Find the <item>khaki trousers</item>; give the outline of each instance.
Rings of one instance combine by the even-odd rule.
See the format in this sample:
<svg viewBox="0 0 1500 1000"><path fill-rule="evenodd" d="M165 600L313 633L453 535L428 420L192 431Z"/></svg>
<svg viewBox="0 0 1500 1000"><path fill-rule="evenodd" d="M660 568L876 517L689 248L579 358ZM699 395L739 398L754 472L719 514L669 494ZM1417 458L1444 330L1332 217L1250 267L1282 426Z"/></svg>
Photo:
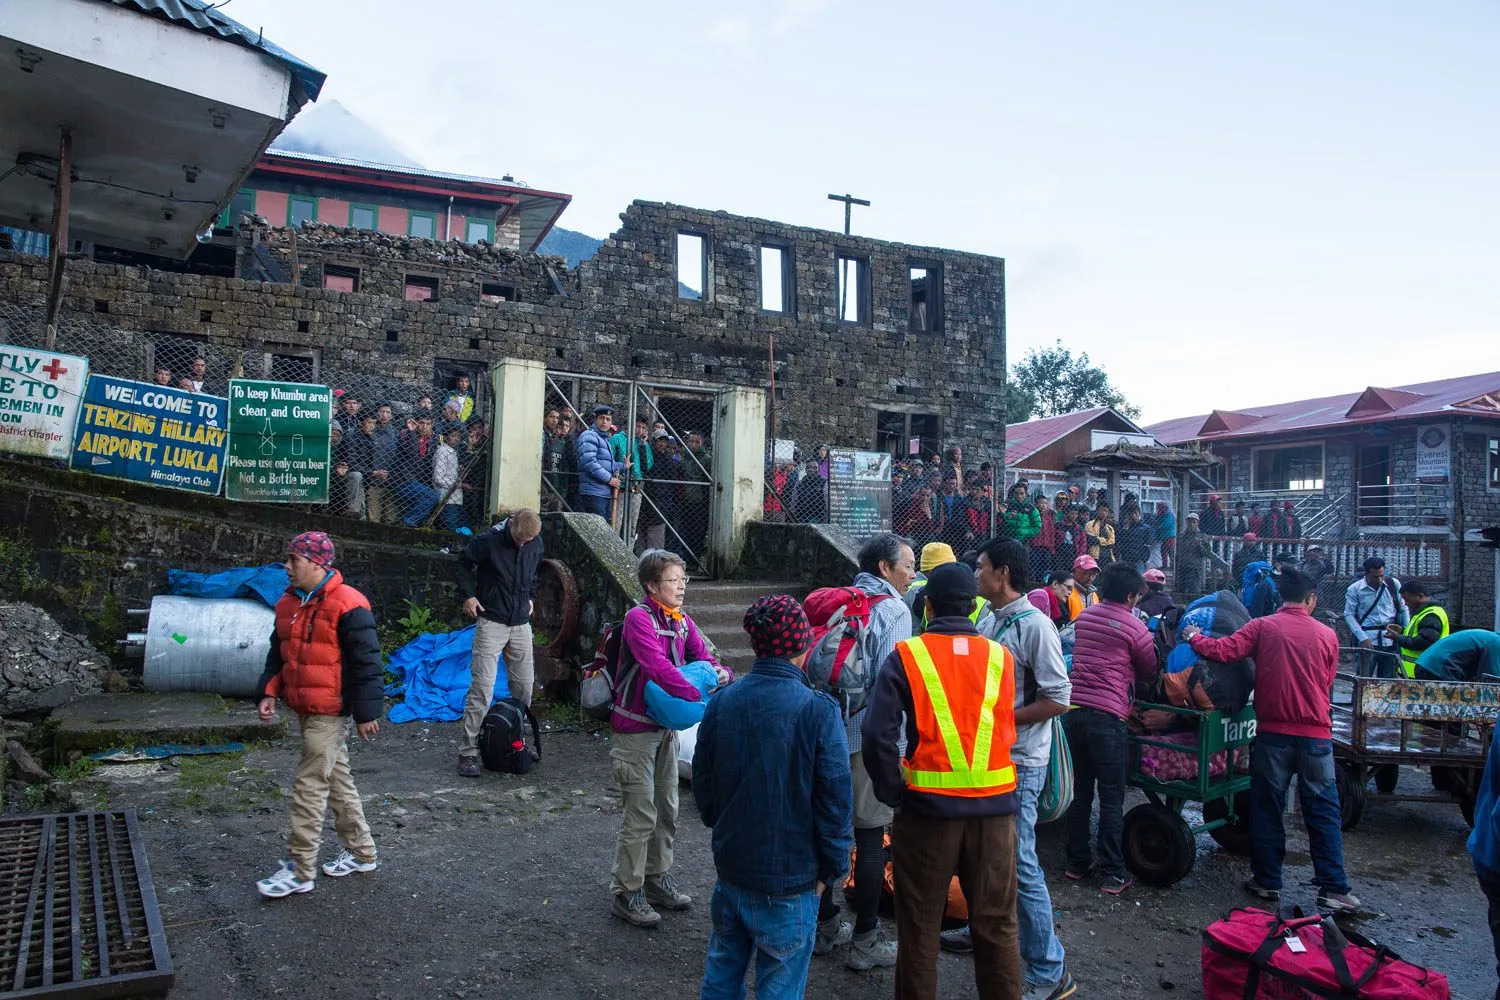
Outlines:
<svg viewBox="0 0 1500 1000"><path fill-rule="evenodd" d="M375 861L376 848L363 812L361 799L352 779L346 742L350 721L347 716L301 715L300 719L302 740L302 755L292 789L291 826L288 851L296 867L298 880L312 881L318 873L317 864L327 809L331 805L334 813L336 830L342 845L361 861Z"/></svg>
<svg viewBox="0 0 1500 1000"><path fill-rule="evenodd" d="M937 1000L939 936L951 878L956 874L969 909L969 923L974 952L976 992L980 1000L1019 1000L1024 983L1019 950L1016 863L1017 835L1014 815L944 820L923 818L899 810L894 817L891 839L898 952L894 987L895 1000Z"/></svg>
<svg viewBox="0 0 1500 1000"><path fill-rule="evenodd" d="M623 814L611 884L612 893L632 893L642 888L645 878L664 874L671 868L679 804L678 791L678 734L671 729L644 733L612 733L610 754L614 778L621 789Z"/></svg>
<svg viewBox="0 0 1500 1000"><path fill-rule="evenodd" d="M463 718L464 740L460 752L461 757L478 755L477 738L485 715L492 703L499 656L503 652L506 662L508 683L512 696L527 706L531 704L534 685L533 627L528 623L515 626L507 626L482 618L477 620L471 655L471 684L466 700Z"/></svg>
<svg viewBox="0 0 1500 1000"><path fill-rule="evenodd" d="M372 480L366 483L364 489L367 519L372 522L383 523L391 523L395 521L398 509L387 481Z"/></svg>

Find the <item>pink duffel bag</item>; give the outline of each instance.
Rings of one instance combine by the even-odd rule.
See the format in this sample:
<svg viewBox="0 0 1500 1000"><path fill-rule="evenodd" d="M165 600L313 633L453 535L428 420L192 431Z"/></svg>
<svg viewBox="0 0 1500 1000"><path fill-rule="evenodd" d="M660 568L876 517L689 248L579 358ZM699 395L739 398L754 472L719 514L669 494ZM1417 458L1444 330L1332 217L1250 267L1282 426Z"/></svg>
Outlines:
<svg viewBox="0 0 1500 1000"><path fill-rule="evenodd" d="M1303 1000L1309 998L1376 1000L1450 1000L1448 981L1443 974L1406 962L1389 950L1335 924L1330 916L1295 916L1285 919L1259 909L1241 908L1207 927L1202 934L1202 984L1205 1000Z"/></svg>

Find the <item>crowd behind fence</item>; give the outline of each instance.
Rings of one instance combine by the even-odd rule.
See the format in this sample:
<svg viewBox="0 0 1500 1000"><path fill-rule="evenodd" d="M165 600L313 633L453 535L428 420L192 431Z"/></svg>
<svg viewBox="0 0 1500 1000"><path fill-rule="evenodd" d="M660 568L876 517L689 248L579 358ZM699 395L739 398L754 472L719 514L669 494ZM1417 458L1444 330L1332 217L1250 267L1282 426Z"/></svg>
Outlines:
<svg viewBox="0 0 1500 1000"><path fill-rule="evenodd" d="M468 532L487 527L492 404L486 367L438 364L430 382L416 384L389 375L344 369L324 364L319 349L286 346L236 347L193 335L126 330L67 317L58 325L52 351L88 358L90 375L110 376L212 397L225 398L232 379L256 379L330 387L333 395L333 415L328 427L328 497L323 512L382 523ZM0 302L0 343L38 350L46 346L41 309ZM322 441L309 441L307 446L320 449Z"/></svg>

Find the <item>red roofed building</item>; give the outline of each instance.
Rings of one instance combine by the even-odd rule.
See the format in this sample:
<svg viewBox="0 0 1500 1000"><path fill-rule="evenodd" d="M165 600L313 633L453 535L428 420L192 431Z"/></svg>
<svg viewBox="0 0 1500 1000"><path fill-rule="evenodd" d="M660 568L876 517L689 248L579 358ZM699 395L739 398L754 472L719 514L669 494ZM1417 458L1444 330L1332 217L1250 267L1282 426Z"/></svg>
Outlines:
<svg viewBox="0 0 1500 1000"><path fill-rule="evenodd" d="M1077 459L1086 453L1122 442L1149 446L1158 443L1154 436L1123 415L1108 407L1097 407L1008 425L1006 430L1005 473L1007 486L1024 477L1033 491L1040 490L1050 494L1071 485L1078 485L1082 493L1090 488L1107 488L1110 480L1105 473L1079 464ZM1175 507L1172 478L1156 470L1142 469L1120 475L1117 485L1120 492L1133 492L1145 502L1165 501Z"/></svg>
<svg viewBox="0 0 1500 1000"><path fill-rule="evenodd" d="M1489 551L1458 543L1471 527L1500 520L1500 371L1408 385L1374 386L1344 394L1201 414L1157 423L1145 428L1165 444L1208 448L1224 462L1211 470L1226 507L1243 500L1253 513L1293 503L1304 537L1368 543L1363 547L1386 557L1397 576L1417 576L1448 582L1452 591L1444 596L1455 610L1462 605L1468 621L1489 622L1494 598L1493 563ZM1201 509L1206 488L1195 495L1193 507Z"/></svg>

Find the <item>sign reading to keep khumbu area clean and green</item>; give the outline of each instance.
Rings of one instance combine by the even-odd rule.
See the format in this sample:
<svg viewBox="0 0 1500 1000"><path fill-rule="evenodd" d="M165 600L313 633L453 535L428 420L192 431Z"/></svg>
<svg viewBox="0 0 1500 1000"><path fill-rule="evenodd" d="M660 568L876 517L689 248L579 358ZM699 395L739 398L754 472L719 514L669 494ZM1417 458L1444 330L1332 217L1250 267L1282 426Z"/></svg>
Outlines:
<svg viewBox="0 0 1500 1000"><path fill-rule="evenodd" d="M330 460L330 427L333 411L333 394L327 386L255 380L234 379L229 382L229 439L226 469L226 496L233 501L327 503L329 494Z"/></svg>

